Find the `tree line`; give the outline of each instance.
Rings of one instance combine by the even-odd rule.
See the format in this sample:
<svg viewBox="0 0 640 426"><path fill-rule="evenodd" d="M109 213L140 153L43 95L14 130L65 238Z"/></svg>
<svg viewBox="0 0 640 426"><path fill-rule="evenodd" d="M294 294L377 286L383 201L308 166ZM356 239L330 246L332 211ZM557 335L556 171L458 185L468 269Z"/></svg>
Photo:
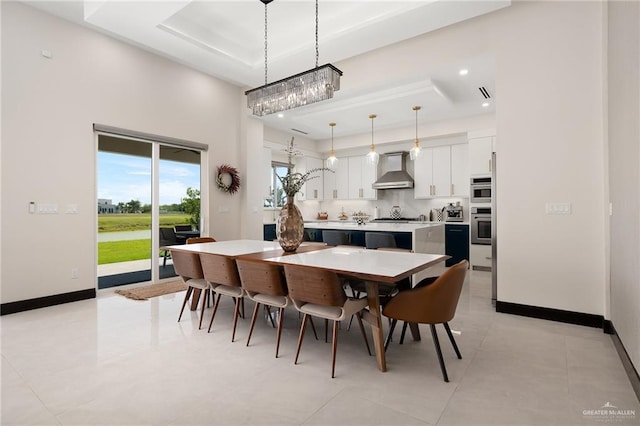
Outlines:
<svg viewBox="0 0 640 426"><path fill-rule="evenodd" d="M161 211L186 213L190 215L189 223L198 229L200 222L200 190L189 187L186 191L187 196L181 199L181 203L177 203L159 206ZM117 206L119 213L151 213L152 208L151 204L143 204L138 200L133 200L133 199L128 202L119 202Z"/></svg>

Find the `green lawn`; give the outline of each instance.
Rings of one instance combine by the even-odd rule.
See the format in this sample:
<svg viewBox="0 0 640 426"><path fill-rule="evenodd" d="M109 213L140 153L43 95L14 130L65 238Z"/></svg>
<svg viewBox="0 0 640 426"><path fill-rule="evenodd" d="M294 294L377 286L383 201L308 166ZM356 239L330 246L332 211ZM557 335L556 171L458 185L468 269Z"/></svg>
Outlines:
<svg viewBox="0 0 640 426"><path fill-rule="evenodd" d="M113 241L109 242L102 242L98 243L98 265L121 262L148 259L150 259L151 255L151 239L141 239L139 240Z"/></svg>
<svg viewBox="0 0 640 426"><path fill-rule="evenodd" d="M98 265L137 260L150 259L151 255L151 239L140 239L138 240L114 241L98 243ZM128 231L147 230L151 228L151 214L110 214L106 215L100 214L98 217L98 232L117 232ZM160 214L160 227L171 227L177 224L187 224L189 221L189 214Z"/></svg>
<svg viewBox="0 0 640 426"><path fill-rule="evenodd" d="M151 214L100 214L98 217L98 232L114 232L125 231L146 230L151 228ZM171 227L177 224L189 224L189 214L174 213L176 214L160 214L160 227Z"/></svg>

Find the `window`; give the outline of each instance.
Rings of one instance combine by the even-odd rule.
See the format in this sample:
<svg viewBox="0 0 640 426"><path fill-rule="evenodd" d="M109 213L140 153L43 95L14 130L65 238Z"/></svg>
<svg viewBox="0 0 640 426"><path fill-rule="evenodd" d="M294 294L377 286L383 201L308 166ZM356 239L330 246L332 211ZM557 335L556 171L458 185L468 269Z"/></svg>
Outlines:
<svg viewBox="0 0 640 426"><path fill-rule="evenodd" d="M264 199L264 208L276 208L284 206L286 203L286 195L283 191L282 184L276 175L283 177L287 174L288 165L286 163L272 162L271 167L270 181L272 189L270 193L270 196Z"/></svg>

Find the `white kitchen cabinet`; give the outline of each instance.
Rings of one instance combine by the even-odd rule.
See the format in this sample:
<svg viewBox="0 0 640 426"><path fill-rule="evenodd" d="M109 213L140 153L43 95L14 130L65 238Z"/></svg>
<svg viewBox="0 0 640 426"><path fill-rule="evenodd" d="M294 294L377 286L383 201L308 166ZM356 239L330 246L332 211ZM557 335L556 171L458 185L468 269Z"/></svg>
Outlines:
<svg viewBox="0 0 640 426"><path fill-rule="evenodd" d="M349 178L348 169L348 157L339 157L337 165L334 169L334 174L328 171L324 171L323 176L323 200L329 200L348 199L348 182ZM325 162L325 167L329 167L326 164Z"/></svg>
<svg viewBox="0 0 640 426"><path fill-rule="evenodd" d="M470 261L471 269L475 270L479 270L490 271L492 267L492 256L491 245L486 245L470 244Z"/></svg>
<svg viewBox="0 0 640 426"><path fill-rule="evenodd" d="M415 160L414 167L414 198L423 198L444 197L451 196L451 147L448 145L431 148L425 148L419 158Z"/></svg>
<svg viewBox="0 0 640 426"><path fill-rule="evenodd" d="M301 201L308 200L316 200L318 201L323 200L323 171L319 171L312 174L312 176L317 176L312 179L308 180L303 186L301 190L297 195L297 200ZM296 160L296 171L303 174L310 170L323 167L323 160L311 157L303 157Z"/></svg>
<svg viewBox="0 0 640 426"><path fill-rule="evenodd" d="M495 137L491 136L487 136L485 137L469 139L469 167L471 176L480 175L490 175L492 171L491 156L492 158L493 146Z"/></svg>
<svg viewBox="0 0 640 426"><path fill-rule="evenodd" d="M373 200L377 199L377 191L372 188L372 185L377 178L377 167L367 164L365 157L360 156L348 157L348 199Z"/></svg>
<svg viewBox="0 0 640 426"><path fill-rule="evenodd" d="M456 145L451 145L451 195L458 197L469 197L470 193L469 153L469 144L458 144Z"/></svg>

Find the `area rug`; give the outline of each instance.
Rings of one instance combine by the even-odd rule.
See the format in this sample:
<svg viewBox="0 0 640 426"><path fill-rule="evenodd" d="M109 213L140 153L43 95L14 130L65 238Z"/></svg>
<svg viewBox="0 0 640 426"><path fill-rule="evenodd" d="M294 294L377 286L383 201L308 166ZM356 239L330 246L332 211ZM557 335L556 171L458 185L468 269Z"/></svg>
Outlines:
<svg viewBox="0 0 640 426"><path fill-rule="evenodd" d="M149 298L184 291L187 289L187 285L180 280L173 281L134 288L126 290L121 289L115 290L115 293L119 294L131 299L138 300L148 300Z"/></svg>

